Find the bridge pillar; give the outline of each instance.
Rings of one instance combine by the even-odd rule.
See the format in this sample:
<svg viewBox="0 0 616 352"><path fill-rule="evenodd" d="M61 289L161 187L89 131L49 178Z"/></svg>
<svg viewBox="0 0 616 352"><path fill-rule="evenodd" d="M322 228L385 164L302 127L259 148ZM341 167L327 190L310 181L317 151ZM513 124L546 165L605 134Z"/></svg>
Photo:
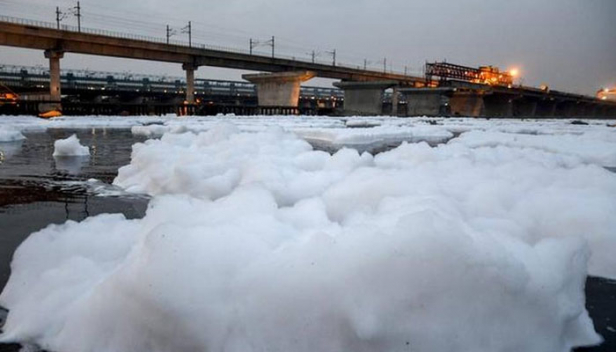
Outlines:
<svg viewBox="0 0 616 352"><path fill-rule="evenodd" d="M585 113L585 104L579 101L572 101L569 107L569 115L572 117L583 117Z"/></svg>
<svg viewBox="0 0 616 352"><path fill-rule="evenodd" d="M334 86L344 90L344 115L383 115L383 93L386 89L397 86L399 82L393 81L368 81L364 82L335 82Z"/></svg>
<svg viewBox="0 0 616 352"><path fill-rule="evenodd" d="M195 74L195 70L199 67L191 63L185 63L181 66L186 72L186 98L185 100L187 104L195 104L194 92L195 92L194 86Z"/></svg>
<svg viewBox="0 0 616 352"><path fill-rule="evenodd" d="M405 96L407 104L406 116L444 116L449 114L448 106L449 98L453 93L453 88L402 88L398 90Z"/></svg>
<svg viewBox="0 0 616 352"><path fill-rule="evenodd" d="M548 99L545 99L537 101L536 112L537 117L554 117L556 108L556 103L554 100Z"/></svg>
<svg viewBox="0 0 616 352"><path fill-rule="evenodd" d="M454 91L453 95L449 99L448 106L449 104L449 113L454 116L478 117L483 116L485 110L483 97L483 93L476 91Z"/></svg>
<svg viewBox="0 0 616 352"><path fill-rule="evenodd" d="M610 117L614 117L615 114L613 113L616 113L616 109L615 107L611 107L607 105L601 105L597 114L597 117L603 117L601 118Z"/></svg>
<svg viewBox="0 0 616 352"><path fill-rule="evenodd" d="M64 52L55 50L45 50L45 57L49 59L50 65L50 99L51 101L60 103L61 99L61 92L60 69L60 59L63 58Z"/></svg>
<svg viewBox="0 0 616 352"><path fill-rule="evenodd" d="M391 115L394 116L398 116L399 114L398 108L399 102L399 95L398 88L396 87L394 87L392 93L392 98L391 100L392 104Z"/></svg>
<svg viewBox="0 0 616 352"><path fill-rule="evenodd" d="M538 104L537 101L527 98L521 97L513 101L513 115L517 117L536 117L537 115Z"/></svg>
<svg viewBox="0 0 616 352"><path fill-rule="evenodd" d="M589 103L586 108L585 112L585 116L590 118L591 117L597 117L598 113L598 105L590 103Z"/></svg>
<svg viewBox="0 0 616 352"><path fill-rule="evenodd" d="M299 104L300 87L301 83L314 77L316 74L310 71L299 71L295 72L266 73L254 74L244 74L242 78L256 85L258 102L259 107L286 107L297 108Z"/></svg>
<svg viewBox="0 0 616 352"><path fill-rule="evenodd" d="M485 114L488 117L513 117L513 100L511 96L502 94L493 94L484 96Z"/></svg>
<svg viewBox="0 0 616 352"><path fill-rule="evenodd" d="M571 101L566 101L560 100L562 101L558 101L555 105L555 110L554 117L561 118L565 118L572 117L572 112L573 110Z"/></svg>

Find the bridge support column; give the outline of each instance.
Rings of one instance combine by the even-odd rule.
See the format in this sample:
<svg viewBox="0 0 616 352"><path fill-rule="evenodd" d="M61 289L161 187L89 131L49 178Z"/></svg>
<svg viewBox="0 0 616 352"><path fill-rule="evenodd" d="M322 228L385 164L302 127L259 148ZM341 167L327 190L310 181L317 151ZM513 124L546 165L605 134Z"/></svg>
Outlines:
<svg viewBox="0 0 616 352"><path fill-rule="evenodd" d="M405 96L407 104L406 116L445 116L449 114L448 104L449 98L453 93L453 88L402 88L398 90Z"/></svg>
<svg viewBox="0 0 616 352"><path fill-rule="evenodd" d="M584 113L584 108L585 110L584 104L580 103L582 102L576 101L578 102L574 102L571 109L572 109L572 116L575 117L583 117Z"/></svg>
<svg viewBox="0 0 616 352"><path fill-rule="evenodd" d="M513 101L513 115L516 117L537 117L537 111L538 105L537 101L531 100L528 98L521 97Z"/></svg>
<svg viewBox="0 0 616 352"><path fill-rule="evenodd" d="M596 117L602 117L600 118L610 117L610 110L613 109L614 109L607 105L603 105L599 107Z"/></svg>
<svg viewBox="0 0 616 352"><path fill-rule="evenodd" d="M301 83L314 77L316 73L309 71L298 71L296 72L264 73L265 74L244 74L242 78L256 85L257 91L258 105L261 107L286 107L297 108L299 104L300 87Z"/></svg>
<svg viewBox="0 0 616 352"><path fill-rule="evenodd" d="M552 104L549 116L551 117L555 117L556 116L557 106L557 102L553 102L553 104Z"/></svg>
<svg viewBox="0 0 616 352"><path fill-rule="evenodd" d="M555 110L554 117L559 118L567 118L572 116L572 105L570 101L561 101L563 100L559 101L555 104Z"/></svg>
<svg viewBox="0 0 616 352"><path fill-rule="evenodd" d="M398 85L397 81L368 81L366 82L335 82L333 85L344 90L344 115L383 115L383 92L387 89Z"/></svg>
<svg viewBox="0 0 616 352"><path fill-rule="evenodd" d="M478 117L483 116L485 108L484 107L483 93L478 91L454 91L453 95L450 98L448 103L449 107L449 113L454 116Z"/></svg>
<svg viewBox="0 0 616 352"><path fill-rule="evenodd" d="M484 97L485 113L486 117L513 117L513 100L511 96L507 95L502 95L492 94Z"/></svg>
<svg viewBox="0 0 616 352"><path fill-rule="evenodd" d="M399 99L399 95L398 88L396 87L394 87L392 93L392 98L391 100L392 104L391 115L394 116L398 116L399 110L398 112Z"/></svg>
<svg viewBox="0 0 616 352"><path fill-rule="evenodd" d="M554 117L555 113L556 106L556 102L553 100L548 99L545 99L537 101L536 112L537 117Z"/></svg>
<svg viewBox="0 0 616 352"><path fill-rule="evenodd" d="M60 69L60 59L63 58L64 53L62 51L52 50L45 50L45 57L49 59L50 66L50 100L54 102L60 103L61 99L61 92Z"/></svg>
<svg viewBox="0 0 616 352"><path fill-rule="evenodd" d="M181 66L186 72L186 100L185 100L187 104L194 104L195 102L194 94L195 90L194 85L195 75L195 71L199 67L190 63L186 63Z"/></svg>

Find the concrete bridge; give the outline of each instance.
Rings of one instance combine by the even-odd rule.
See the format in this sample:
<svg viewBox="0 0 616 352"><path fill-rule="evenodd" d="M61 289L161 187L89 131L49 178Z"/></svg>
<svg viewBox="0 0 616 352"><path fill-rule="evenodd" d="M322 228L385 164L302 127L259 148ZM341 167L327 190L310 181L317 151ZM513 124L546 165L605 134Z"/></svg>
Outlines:
<svg viewBox="0 0 616 352"><path fill-rule="evenodd" d="M399 91L406 99L406 116L424 115L429 116L459 116L482 117L513 117L524 118L528 117L541 118L569 117L594 118L616 117L616 101L603 100L593 97L553 90L518 86L493 86L457 81L446 81L440 83L438 88L403 88Z"/></svg>
<svg viewBox="0 0 616 352"><path fill-rule="evenodd" d="M344 91L344 113L350 115L383 115L383 100L384 92L391 89L391 114L397 116L415 116L420 115L437 116L538 117L616 117L616 103L591 97L527 87L495 86L452 81L441 82L437 87L428 86L426 78L381 71L368 70L341 65L317 63L290 58L259 55L198 45L168 44L164 39L143 37L119 33L63 26L58 30L55 24L0 16L0 45L42 50L49 61L50 81L49 85L51 100L59 104L61 99L60 62L65 53L73 53L167 62L181 64L186 73L185 101L189 104L195 104L195 71L201 66L209 66L259 71L266 73L244 75L243 78L256 85L259 107L298 107L300 84L314 77L337 79L342 81L333 84ZM399 101L400 96L407 102L401 111Z"/></svg>
<svg viewBox="0 0 616 352"><path fill-rule="evenodd" d="M190 104L194 103L194 72L201 66L208 66L270 72L269 74L248 75L244 78L255 83L260 97L264 100L260 105L297 106L297 91L300 83L313 77L329 78L350 81L394 80L406 86L413 86L424 81L423 78L393 73L367 70L339 65L330 65L286 58L257 55L233 51L214 49L199 45L182 45L168 44L161 39L135 36L97 30L79 29L67 26L57 29L55 24L0 16L0 45L42 50L49 61L51 99L59 102L61 97L60 76L60 61L66 53L73 53L168 62L181 64L186 73L186 101Z"/></svg>

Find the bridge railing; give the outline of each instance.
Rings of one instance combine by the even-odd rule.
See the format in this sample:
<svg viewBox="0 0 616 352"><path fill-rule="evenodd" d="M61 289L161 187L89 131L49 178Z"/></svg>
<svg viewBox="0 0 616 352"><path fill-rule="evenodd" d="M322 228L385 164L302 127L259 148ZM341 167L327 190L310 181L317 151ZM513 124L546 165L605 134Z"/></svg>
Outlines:
<svg viewBox="0 0 616 352"><path fill-rule="evenodd" d="M72 32L99 35L123 39L137 40L152 43L167 44L167 38L149 36L99 29L88 28L84 27L79 28L76 26L61 24L59 28L61 30ZM251 55L250 51L242 49L209 44L197 43L191 43L191 46L187 41L173 40L169 40L169 44L173 45L203 49L236 53L241 54ZM16 24L54 29L58 29L57 24L50 22L0 15L0 21ZM382 71L373 69L373 67L368 67L367 69L363 69L362 65L339 62L335 66L345 68L374 73L383 73L405 75L403 72L394 70L386 70ZM312 60L286 54L276 54L274 58L283 59L309 64L313 63L330 66L334 66L333 62L321 60ZM253 56L268 58L271 56L261 52L252 53Z"/></svg>

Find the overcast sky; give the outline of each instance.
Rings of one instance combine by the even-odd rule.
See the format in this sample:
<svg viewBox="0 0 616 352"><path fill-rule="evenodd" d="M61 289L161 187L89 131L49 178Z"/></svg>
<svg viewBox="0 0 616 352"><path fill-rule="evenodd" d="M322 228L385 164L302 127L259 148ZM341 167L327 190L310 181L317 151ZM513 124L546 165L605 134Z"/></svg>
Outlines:
<svg viewBox="0 0 616 352"><path fill-rule="evenodd" d="M340 0L146 0L138 1L116 0L80 0L84 15L81 26L164 37L166 23L179 30L188 20L193 21L196 42L248 50L248 39L265 40L275 34L278 52L297 57L308 57L312 50L320 53L319 60L332 60L327 51L337 49L338 61L361 65L366 57L374 67L383 67L383 57L399 71L406 67L418 74L425 61L447 61L471 66L495 65L503 69L519 67L524 84L537 86L544 83L555 89L592 94L602 86L616 86L616 0ZM175 75L183 75L180 65L67 54L62 62L64 68ZM54 22L56 4L65 12L76 2L67 0L0 0L0 14ZM47 65L42 52L0 47L0 64ZM202 67L197 72L197 77L208 78L240 79L241 71ZM75 24L75 18L68 15L62 23ZM178 34L173 38L184 39L185 35ZM260 47L265 52L271 49Z"/></svg>

